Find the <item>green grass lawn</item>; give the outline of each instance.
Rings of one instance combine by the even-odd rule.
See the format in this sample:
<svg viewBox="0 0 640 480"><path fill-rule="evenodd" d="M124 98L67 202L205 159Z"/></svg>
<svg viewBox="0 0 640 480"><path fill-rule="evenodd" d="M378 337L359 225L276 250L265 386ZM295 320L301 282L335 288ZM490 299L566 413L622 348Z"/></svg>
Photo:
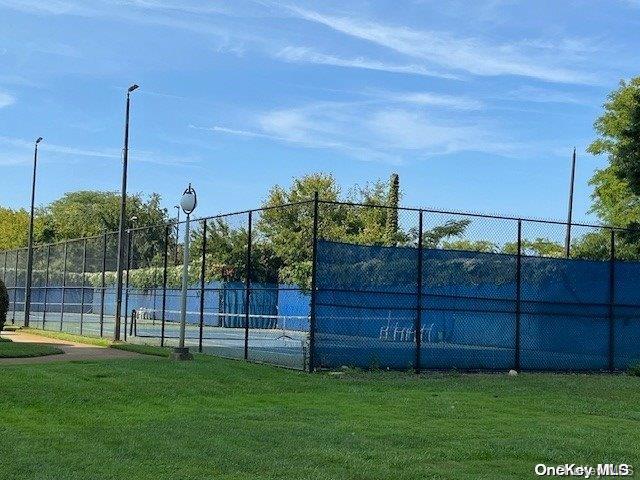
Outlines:
<svg viewBox="0 0 640 480"><path fill-rule="evenodd" d="M292 371L199 355L195 362L179 363L161 359L139 359L104 362L70 362L2 367L0 398L2 406L0 452L0 470L2 479L266 479L318 479L531 478L535 464L626 462L640 470L640 378L627 376L523 374L517 377L490 375L433 374L416 377L410 374L348 372L341 377Z"/></svg>
<svg viewBox="0 0 640 480"><path fill-rule="evenodd" d="M0 358L17 358L34 357L58 354L63 354L62 350L54 346L28 343L20 343L8 341L2 341L0 344Z"/></svg>
<svg viewBox="0 0 640 480"><path fill-rule="evenodd" d="M83 336L62 332L45 330L33 328L22 328L21 331L27 333L45 337L77 342L100 346L110 346L113 342L112 340L105 338Z"/></svg>

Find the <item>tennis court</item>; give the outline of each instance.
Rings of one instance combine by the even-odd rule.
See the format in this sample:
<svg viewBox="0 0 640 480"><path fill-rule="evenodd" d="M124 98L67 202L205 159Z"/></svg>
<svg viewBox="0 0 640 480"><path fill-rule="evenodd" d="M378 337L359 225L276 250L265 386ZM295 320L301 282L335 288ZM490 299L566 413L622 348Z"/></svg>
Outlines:
<svg viewBox="0 0 640 480"><path fill-rule="evenodd" d="M308 321L308 317L284 316L249 315L249 325L267 320L278 328L253 328L217 326L234 317L239 325L244 323L245 316L241 314L225 314L204 312L204 322L201 329L199 324L187 323L185 331L185 344L195 351L213 354L230 358L245 359L245 341L246 343L246 358L252 361L270 363L297 369L304 369L308 361L308 332L290 329L287 325L296 325L303 321ZM114 316L104 315L101 323L100 314L92 313L55 312L49 311L43 316L42 312L31 312L30 326L46 330L98 337L112 337L115 329ZM175 320L161 320L150 317L138 317L132 323L131 316L122 319L120 334L121 339L130 342L157 345L174 346L178 344L180 324ZM14 316L17 325L23 325L23 312L11 312L9 318ZM167 316L179 318L179 311L166 311ZM187 312L194 315L199 312Z"/></svg>

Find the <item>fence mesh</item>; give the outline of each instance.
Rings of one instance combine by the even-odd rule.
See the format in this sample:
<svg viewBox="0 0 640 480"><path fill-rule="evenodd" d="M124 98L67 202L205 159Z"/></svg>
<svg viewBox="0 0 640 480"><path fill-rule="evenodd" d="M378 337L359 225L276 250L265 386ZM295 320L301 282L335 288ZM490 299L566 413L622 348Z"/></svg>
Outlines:
<svg viewBox="0 0 640 480"><path fill-rule="evenodd" d="M304 369L334 368L346 365L365 368L495 370L621 370L640 360L640 295L636 287L640 274L640 239L635 232L554 222L322 201L311 201L190 221L185 343L193 350L228 357ZM106 233L99 236L34 247L29 323L32 327L113 338L115 326L118 234ZM125 234L120 338L128 341L177 346L180 330L185 222L166 225L129 228ZM27 249L0 252L0 264L10 300L9 321L24 324Z"/></svg>

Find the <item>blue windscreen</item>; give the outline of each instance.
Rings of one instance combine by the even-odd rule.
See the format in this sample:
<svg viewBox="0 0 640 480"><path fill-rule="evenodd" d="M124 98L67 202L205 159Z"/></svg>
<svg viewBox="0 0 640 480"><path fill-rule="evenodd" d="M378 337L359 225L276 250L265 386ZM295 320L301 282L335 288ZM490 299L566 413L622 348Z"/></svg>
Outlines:
<svg viewBox="0 0 640 480"><path fill-rule="evenodd" d="M419 273L418 249L414 247L367 246L320 241L317 248L317 270L315 360L319 367L357 366L364 368L405 368L417 366L428 369L502 370L517 367L530 370L605 370L613 363L614 368L623 368L640 359L640 292L636 287L640 278L640 264L636 262L615 262L521 256L519 277L517 255L434 249L423 249L421 279Z"/></svg>

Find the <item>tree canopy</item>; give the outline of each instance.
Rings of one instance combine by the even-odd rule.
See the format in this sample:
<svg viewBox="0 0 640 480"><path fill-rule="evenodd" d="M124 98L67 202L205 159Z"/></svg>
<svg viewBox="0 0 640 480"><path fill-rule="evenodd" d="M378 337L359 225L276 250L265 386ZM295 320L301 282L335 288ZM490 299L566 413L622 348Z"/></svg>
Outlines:
<svg viewBox="0 0 640 480"><path fill-rule="evenodd" d="M610 93L604 105L604 112L593 124L598 136L588 148L589 152L595 155L607 154L609 165L597 171L589 183L594 187L592 210L607 224L624 227L640 221L640 76L627 82L621 81L619 88Z"/></svg>
<svg viewBox="0 0 640 480"><path fill-rule="evenodd" d="M27 245L27 241L29 221L29 215L27 211L23 209L17 210L13 210L9 208L0 207L0 250L5 250L23 247Z"/></svg>
<svg viewBox="0 0 640 480"><path fill-rule="evenodd" d="M43 208L39 209L37 214L42 224L42 229L39 240L47 242L98 235L106 231L115 231L119 228L120 205L120 194L116 192L92 191L87 190L67 193ZM167 210L160 206L160 196L154 192L146 199L137 194L128 194L126 209L127 227L162 224L168 220Z"/></svg>

